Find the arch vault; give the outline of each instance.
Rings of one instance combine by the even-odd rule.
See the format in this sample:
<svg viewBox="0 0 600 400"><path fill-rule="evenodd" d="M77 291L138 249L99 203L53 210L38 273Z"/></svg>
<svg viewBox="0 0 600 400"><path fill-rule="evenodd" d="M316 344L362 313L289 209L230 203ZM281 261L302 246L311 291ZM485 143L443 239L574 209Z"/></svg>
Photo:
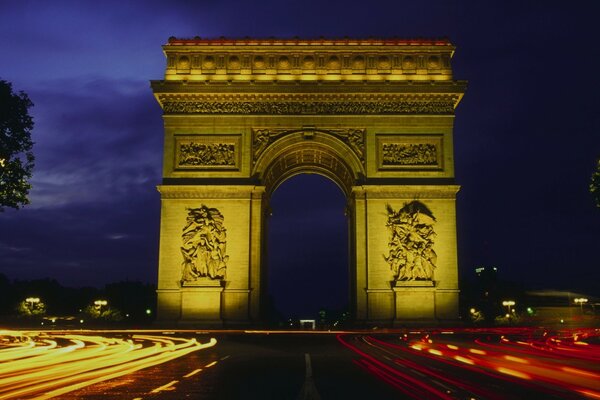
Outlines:
<svg viewBox="0 0 600 400"><path fill-rule="evenodd" d="M331 179L346 193L350 226L351 297L352 315L357 322L402 324L411 321L451 320L458 318L458 278L456 248L455 196L459 188L454 182L453 143L454 110L463 95L466 83L453 80L450 61L455 48L445 40L253 40L172 39L163 47L167 60L165 79L151 82L154 93L163 110L165 133L162 183L158 188L161 195L161 219L158 284L158 320L209 325L255 323L261 321L261 305L265 284L264 252L265 228L270 196L280 183L299 173L319 173Z"/></svg>

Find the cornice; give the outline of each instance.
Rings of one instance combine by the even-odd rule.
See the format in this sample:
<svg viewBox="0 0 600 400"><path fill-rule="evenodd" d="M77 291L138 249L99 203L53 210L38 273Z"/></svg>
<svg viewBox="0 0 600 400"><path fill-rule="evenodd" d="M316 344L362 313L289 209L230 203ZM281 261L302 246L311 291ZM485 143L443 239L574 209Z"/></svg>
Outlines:
<svg viewBox="0 0 600 400"><path fill-rule="evenodd" d="M389 199L387 198L416 200L421 199L455 199L457 194L460 189L460 185L362 185L360 186L355 186L351 189L355 196L360 197L364 196L368 199Z"/></svg>
<svg viewBox="0 0 600 400"><path fill-rule="evenodd" d="M452 46L449 40L445 38L349 38L259 38L228 38L224 37L216 38L202 38L197 36L193 38L184 38L170 37L167 45L180 46L287 46L291 45L295 46Z"/></svg>
<svg viewBox="0 0 600 400"><path fill-rule="evenodd" d="M396 82L383 80L341 81L277 80L268 81L264 80L226 81L183 81L151 80L151 86L155 95L170 94L202 93L207 94L216 92L221 93L283 93L287 94L298 93L382 93L390 94L419 93L464 93L468 82L459 80L451 81L408 81Z"/></svg>
<svg viewBox="0 0 600 400"><path fill-rule="evenodd" d="M216 199L250 199L256 196L256 194L262 195L265 187L252 185L235 185L231 186L217 185L186 185L182 186L168 185L159 185L157 188L161 195L161 199L205 199L209 198Z"/></svg>

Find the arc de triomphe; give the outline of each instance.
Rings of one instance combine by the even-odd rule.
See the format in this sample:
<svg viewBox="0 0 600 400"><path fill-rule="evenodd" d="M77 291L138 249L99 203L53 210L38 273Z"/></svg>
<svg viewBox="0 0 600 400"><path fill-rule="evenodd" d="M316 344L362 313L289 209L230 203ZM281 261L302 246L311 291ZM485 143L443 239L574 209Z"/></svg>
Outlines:
<svg viewBox="0 0 600 400"><path fill-rule="evenodd" d="M164 130L163 183L158 187L161 197L161 218L158 283L158 321L212 325L255 323L261 320L261 307L266 285L265 250L267 213L270 196L280 183L299 173L318 173L331 179L343 190L348 200L351 300L353 318L358 322L373 323L452 320L458 317L458 271L457 267L455 201L459 187L454 182L453 138L454 111L465 91L466 82L454 80L450 63L455 48L447 40L350 39L336 40L170 39L163 49L167 60L164 80L151 81L152 89L163 110Z"/></svg>

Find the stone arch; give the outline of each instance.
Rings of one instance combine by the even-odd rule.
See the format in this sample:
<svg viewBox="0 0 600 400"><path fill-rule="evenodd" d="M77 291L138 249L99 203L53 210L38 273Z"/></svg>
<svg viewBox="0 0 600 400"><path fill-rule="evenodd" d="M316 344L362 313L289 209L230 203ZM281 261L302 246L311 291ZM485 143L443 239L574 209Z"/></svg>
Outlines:
<svg viewBox="0 0 600 400"><path fill-rule="evenodd" d="M351 194L352 186L357 184L364 175L364 167L358 156L351 147L325 130L314 130L309 132L300 130L287 134L268 145L258 158L253 169L253 173L265 187L267 196L270 196L279 185L292 176L302 173L315 173L320 174L330 179L340 187L347 197Z"/></svg>

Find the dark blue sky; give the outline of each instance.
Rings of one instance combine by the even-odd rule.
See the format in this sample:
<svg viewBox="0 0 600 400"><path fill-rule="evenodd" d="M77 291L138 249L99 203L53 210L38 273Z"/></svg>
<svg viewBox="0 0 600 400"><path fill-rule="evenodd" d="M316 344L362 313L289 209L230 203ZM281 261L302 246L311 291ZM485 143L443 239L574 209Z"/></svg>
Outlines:
<svg viewBox="0 0 600 400"><path fill-rule="evenodd" d="M459 262L462 274L480 265L498 266L502 277L555 288L565 288L599 295L600 210L594 208L588 192L589 179L600 152L600 117L597 94L600 90L600 51L596 1L563 2L399 1L343 1L150 1L138 2L24 1L0 3L0 78L13 82L14 89L26 91L34 102L36 166L30 207L0 214L0 272L12 279L54 277L67 286L100 285L125 278L153 282L156 276L159 215L159 196L155 189L161 178L162 134L161 110L153 98L148 81L163 77L165 62L161 47L169 36L286 37L447 37L458 47L453 60L455 78L469 80L469 88L456 113L455 142L456 177L462 189L458 196ZM318 185L300 184L296 197L319 192ZM321 213L317 203L312 215Z"/></svg>

